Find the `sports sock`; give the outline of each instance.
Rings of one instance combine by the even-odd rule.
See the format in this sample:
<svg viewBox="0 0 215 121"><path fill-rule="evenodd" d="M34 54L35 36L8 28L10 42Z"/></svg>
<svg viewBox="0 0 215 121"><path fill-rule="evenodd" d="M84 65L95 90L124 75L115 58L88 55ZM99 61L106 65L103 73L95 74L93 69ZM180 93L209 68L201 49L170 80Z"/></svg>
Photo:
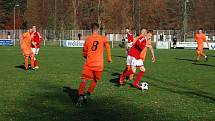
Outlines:
<svg viewBox="0 0 215 121"><path fill-rule="evenodd" d="M127 70L127 71L123 73L123 76L128 76L135 73L131 70Z"/></svg>
<svg viewBox="0 0 215 121"><path fill-rule="evenodd" d="M133 83L135 85L139 83L140 79L141 79L143 74L144 74L144 71L139 71L135 80Z"/></svg>
<svg viewBox="0 0 215 121"><path fill-rule="evenodd" d="M37 66L39 66L38 61L39 60L35 60L34 63L34 67Z"/></svg>
<svg viewBox="0 0 215 121"><path fill-rule="evenodd" d="M92 80L89 88L88 89L88 93L91 94L94 90L97 84L98 83L94 80Z"/></svg>
<svg viewBox="0 0 215 121"><path fill-rule="evenodd" d="M28 59L29 57L28 56L24 56L24 62L26 71L28 68Z"/></svg>
<svg viewBox="0 0 215 121"><path fill-rule="evenodd" d="M82 81L81 83L80 81L79 90L79 95L84 95L84 93L86 85L86 81Z"/></svg>

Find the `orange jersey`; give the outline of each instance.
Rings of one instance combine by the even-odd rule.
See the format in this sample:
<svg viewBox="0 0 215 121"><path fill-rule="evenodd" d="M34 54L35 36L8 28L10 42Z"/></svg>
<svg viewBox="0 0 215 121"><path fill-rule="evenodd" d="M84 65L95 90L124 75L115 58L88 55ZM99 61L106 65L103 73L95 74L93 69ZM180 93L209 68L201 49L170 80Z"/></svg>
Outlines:
<svg viewBox="0 0 215 121"><path fill-rule="evenodd" d="M92 69L92 70L97 71L102 71L103 69L103 56L104 46L106 46L107 53L108 57L108 60L111 60L110 51L110 47L108 43L107 38L98 34L95 33L89 37L85 40L83 51L83 55L86 59L85 65Z"/></svg>
<svg viewBox="0 0 215 121"><path fill-rule="evenodd" d="M202 33L200 34L197 33L195 36L195 41L197 41L198 46L203 46L203 42L206 41L206 38L205 34Z"/></svg>
<svg viewBox="0 0 215 121"><path fill-rule="evenodd" d="M140 56L143 61L145 60L148 47L152 46L152 44L151 40L147 40L146 42L146 46L141 52Z"/></svg>
<svg viewBox="0 0 215 121"><path fill-rule="evenodd" d="M23 52L23 54L27 55L32 54L31 46L32 34L28 32L26 32L25 34L24 32L20 45L21 43L21 48Z"/></svg>

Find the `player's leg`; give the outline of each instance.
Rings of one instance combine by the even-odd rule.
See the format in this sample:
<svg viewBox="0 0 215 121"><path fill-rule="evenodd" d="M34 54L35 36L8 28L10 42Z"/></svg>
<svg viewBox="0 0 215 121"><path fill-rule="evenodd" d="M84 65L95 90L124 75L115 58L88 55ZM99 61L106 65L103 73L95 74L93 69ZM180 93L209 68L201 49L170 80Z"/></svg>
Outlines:
<svg viewBox="0 0 215 121"><path fill-rule="evenodd" d="M206 62L207 60L208 62L208 58L202 49L201 56L203 56Z"/></svg>
<svg viewBox="0 0 215 121"><path fill-rule="evenodd" d="M140 85L139 84L140 79L141 79L145 72L145 67L143 65L139 67L140 69L140 71L138 73L136 78L132 84L133 86L139 89L140 89Z"/></svg>
<svg viewBox="0 0 215 121"><path fill-rule="evenodd" d="M31 54L30 57L31 68L34 69L35 69L34 66L34 54Z"/></svg>
<svg viewBox="0 0 215 121"><path fill-rule="evenodd" d="M25 54L24 56L24 60L25 70L28 70L28 61L29 55Z"/></svg>
<svg viewBox="0 0 215 121"><path fill-rule="evenodd" d="M129 80L133 80L134 74L130 74L132 75L129 75ZM131 66L127 66L128 70L131 70ZM136 72L136 71L135 70L135 72Z"/></svg>
<svg viewBox="0 0 215 121"><path fill-rule="evenodd" d="M124 85L125 83L125 79L127 76L131 76L130 75L135 73L136 71L136 67L135 66L131 66L131 69L128 70L128 69L120 75L120 80L119 81L120 85Z"/></svg>
<svg viewBox="0 0 215 121"><path fill-rule="evenodd" d="M125 83L125 77L135 73L135 70L130 69L134 60L135 60L135 58L128 55L127 58L127 65L126 63L127 67L128 67L130 68L126 68L122 74L120 76L119 84L122 85Z"/></svg>
<svg viewBox="0 0 215 121"><path fill-rule="evenodd" d="M80 105L84 103L84 101L85 89L87 84L87 80L93 80L93 73L85 64L83 67L82 74L81 78L82 80L79 85L79 89L78 94L79 98L78 99L77 105Z"/></svg>
<svg viewBox="0 0 215 121"><path fill-rule="evenodd" d="M94 77L92 81L91 79L91 83L89 89L88 87L88 92L86 93L91 94L92 94L92 93L94 90L97 84L97 81L100 80L102 73L102 71L94 71L93 74Z"/></svg>
<svg viewBox="0 0 215 121"><path fill-rule="evenodd" d="M34 59L34 65L37 70L39 67L39 63L37 58L36 60L36 56ZM39 51L39 48L36 49L35 47L35 56L37 55L38 55Z"/></svg>
<svg viewBox="0 0 215 121"><path fill-rule="evenodd" d="M194 60L195 65L199 60L201 55L201 49L198 47L196 51L197 56L195 62Z"/></svg>

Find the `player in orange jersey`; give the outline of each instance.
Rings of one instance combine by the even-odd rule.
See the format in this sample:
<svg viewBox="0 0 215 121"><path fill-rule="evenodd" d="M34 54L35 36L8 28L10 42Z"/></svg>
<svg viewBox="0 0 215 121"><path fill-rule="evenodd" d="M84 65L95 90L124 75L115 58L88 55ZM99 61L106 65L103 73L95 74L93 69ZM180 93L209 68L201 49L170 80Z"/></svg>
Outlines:
<svg viewBox="0 0 215 121"><path fill-rule="evenodd" d="M145 47L143 51L142 51L140 56L143 61L145 61L146 56L147 52L148 47L149 48L152 56L152 62L156 63L154 62L156 61L155 58L154 51L152 45L152 37L153 31L152 30L148 30L147 34L146 45L146 49Z"/></svg>
<svg viewBox="0 0 215 121"><path fill-rule="evenodd" d="M195 62L194 60L195 65L199 60L202 55L205 59L206 62L208 59L208 58L204 52L203 51L204 46L204 42L206 42L208 47L209 47L208 40L207 42L206 35L202 33L203 29L201 27L198 32L198 33L195 34L195 40L197 43L197 51L196 49L197 56Z"/></svg>
<svg viewBox="0 0 215 121"><path fill-rule="evenodd" d="M21 47L24 58L25 69L28 70L28 58L30 58L31 66L32 69L34 69L34 55L31 49L32 39L33 35L32 37L33 33L32 35L33 32L31 28L27 31L29 32L24 33L20 42Z"/></svg>
<svg viewBox="0 0 215 121"><path fill-rule="evenodd" d="M83 49L83 56L86 60L83 66L82 75L81 77L82 81L80 82L79 91L79 97L78 102L77 104L81 105L82 103L86 103L87 101L88 96L93 92L97 84L97 81L99 81L101 77L104 66L103 57L104 45L106 48L108 58L108 62L110 63L112 62L110 50L110 46L106 37L99 35L99 26L97 23L93 23L95 24L92 24L92 35L88 37L85 41ZM87 93L85 93L85 89L87 81L88 80L92 81L88 89Z"/></svg>

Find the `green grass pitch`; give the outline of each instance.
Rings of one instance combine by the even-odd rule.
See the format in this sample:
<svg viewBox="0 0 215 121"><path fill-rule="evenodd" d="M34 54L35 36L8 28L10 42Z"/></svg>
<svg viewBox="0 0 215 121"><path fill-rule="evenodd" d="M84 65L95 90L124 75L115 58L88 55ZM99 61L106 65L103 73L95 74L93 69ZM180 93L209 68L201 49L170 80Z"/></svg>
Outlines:
<svg viewBox="0 0 215 121"><path fill-rule="evenodd" d="M149 90L143 92L131 87L127 84L122 87L117 87L118 76L124 70L126 60L124 50L125 49L117 48L112 49L113 64L108 64L105 59L105 66L102 79L98 84L94 92L91 96L88 104L78 108L75 104L75 96L79 85L82 67L84 59L81 55L81 48L63 48L51 47L41 48L39 58L40 66L39 70L25 72L20 66L23 64L23 58L19 47L0 47L0 121L162 121L166 120L171 121L215 121L215 51L205 50L209 58L208 62L201 61L196 65L192 64L195 57L195 50L154 50L157 58L157 63L153 64L150 60L150 56L149 52L145 64L146 72L141 81L146 81L149 85Z"/></svg>

